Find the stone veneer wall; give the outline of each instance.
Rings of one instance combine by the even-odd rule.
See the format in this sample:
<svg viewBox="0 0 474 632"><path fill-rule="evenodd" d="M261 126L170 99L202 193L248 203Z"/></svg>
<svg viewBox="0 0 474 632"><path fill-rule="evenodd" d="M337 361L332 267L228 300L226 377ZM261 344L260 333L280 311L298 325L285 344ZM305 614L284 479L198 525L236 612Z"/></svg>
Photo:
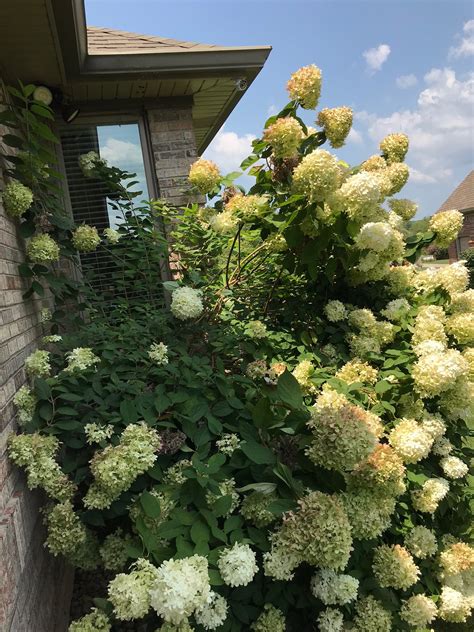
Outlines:
<svg viewBox="0 0 474 632"><path fill-rule="evenodd" d="M6 216L0 198L0 629L5 632L62 632L66 629L73 572L46 551L43 545L45 535L39 510L44 499L41 493L28 491L23 473L9 463L6 454L7 435L17 430L13 400L14 394L26 380L23 366L25 358L36 349L38 338L43 334L39 318L39 311L48 302L36 300L23 301L22 295L27 288L18 271L18 264L24 261L24 243L17 230L17 223ZM1 159L8 149L0 144L0 192L4 186ZM0 136L4 132L0 127Z"/></svg>

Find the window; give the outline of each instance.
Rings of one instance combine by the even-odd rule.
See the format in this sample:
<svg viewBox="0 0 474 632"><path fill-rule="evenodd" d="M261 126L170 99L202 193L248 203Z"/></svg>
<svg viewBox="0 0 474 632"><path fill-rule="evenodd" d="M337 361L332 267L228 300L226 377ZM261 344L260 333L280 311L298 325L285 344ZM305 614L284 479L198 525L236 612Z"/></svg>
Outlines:
<svg viewBox="0 0 474 632"><path fill-rule="evenodd" d="M90 151L95 151L111 165L136 174L135 183L132 190L143 192L136 199L140 201L156 196L153 180L146 150L146 140L143 126L140 120L123 117L119 120L108 119L99 122L83 120L61 127L60 134L71 212L76 226L85 223L96 227L100 234L106 226L116 228L123 219L112 206L107 196L108 188L98 180L84 176L79 166L79 157ZM81 255L81 263L83 270L87 270L88 276L93 278L92 284L95 290L111 299L117 296L117 275L119 271L105 248L99 247L95 252ZM130 298L130 290L126 294ZM132 278L129 285L133 286Z"/></svg>

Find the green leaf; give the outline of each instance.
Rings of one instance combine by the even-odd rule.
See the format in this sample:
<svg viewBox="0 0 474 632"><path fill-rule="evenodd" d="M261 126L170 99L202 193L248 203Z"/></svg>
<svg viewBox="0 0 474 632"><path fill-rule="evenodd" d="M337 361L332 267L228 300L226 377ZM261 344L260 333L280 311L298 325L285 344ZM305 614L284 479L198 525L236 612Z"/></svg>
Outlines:
<svg viewBox="0 0 474 632"><path fill-rule="evenodd" d="M19 229L20 236L24 238L28 238L30 237L35 233L36 229L35 225L33 221L25 221L20 224Z"/></svg>
<svg viewBox="0 0 474 632"><path fill-rule="evenodd" d="M206 543L209 542L210 534L210 530L207 524L200 520L196 520L191 527L190 534L192 541L197 544L204 542Z"/></svg>
<svg viewBox="0 0 474 632"><path fill-rule="evenodd" d="M24 145L24 140L21 138L15 135L11 134L5 134L2 138L4 144L8 146L20 149L23 149Z"/></svg>
<svg viewBox="0 0 474 632"><path fill-rule="evenodd" d="M212 474L216 474L224 463L225 463L226 459L225 454L219 453L211 456L207 464L206 472L211 475Z"/></svg>
<svg viewBox="0 0 474 632"><path fill-rule="evenodd" d="M83 428L83 424L77 421L73 420L62 420L54 423L55 426L63 430L78 430Z"/></svg>
<svg viewBox="0 0 474 632"><path fill-rule="evenodd" d="M209 569L208 573L209 575L209 581L212 586L220 586L224 585L224 582L218 570L216 569Z"/></svg>
<svg viewBox="0 0 474 632"><path fill-rule="evenodd" d="M34 124L35 132L45 140L54 143L59 143L58 139L51 129L44 123L38 120L36 120Z"/></svg>
<svg viewBox="0 0 474 632"><path fill-rule="evenodd" d="M279 499L274 501L268 505L268 510L272 513L278 515L285 512L295 509L297 505L295 501L290 499Z"/></svg>
<svg viewBox="0 0 474 632"><path fill-rule="evenodd" d="M33 276L34 274L33 270L30 267L27 263L21 263L18 268L20 276L24 277L25 278L29 278Z"/></svg>
<svg viewBox="0 0 474 632"><path fill-rule="evenodd" d="M392 384L389 382L385 380L380 380L375 386L375 392L379 394L382 394L388 391L392 388Z"/></svg>
<svg viewBox="0 0 474 632"><path fill-rule="evenodd" d="M49 385L45 379L38 377L34 380L35 391L39 399L48 400L51 396L51 389Z"/></svg>
<svg viewBox="0 0 474 632"><path fill-rule="evenodd" d="M223 529L225 533L228 533L232 531L241 527L243 522L243 520L240 516L234 515L229 517L228 517L225 521Z"/></svg>
<svg viewBox="0 0 474 632"><path fill-rule="evenodd" d="M259 156L254 155L250 155L245 159L241 162L240 167L243 171L244 170L256 163L260 158Z"/></svg>
<svg viewBox="0 0 474 632"><path fill-rule="evenodd" d="M163 286L167 291L172 292L180 287L180 285L178 282L174 281L165 281L164 283L163 281Z"/></svg>
<svg viewBox="0 0 474 632"><path fill-rule="evenodd" d="M252 418L255 423L256 427L261 428L269 428L274 424L275 418L271 406L270 402L267 397L259 401L254 407L252 411Z"/></svg>
<svg viewBox="0 0 474 632"><path fill-rule="evenodd" d="M138 420L138 414L135 406L135 402L132 400L123 400L120 405L120 411L122 418L127 424L134 423Z"/></svg>
<svg viewBox="0 0 474 632"><path fill-rule="evenodd" d="M228 514L231 508L233 500L231 495L224 495L219 498L213 503L212 508L215 515L219 517Z"/></svg>
<svg viewBox="0 0 474 632"><path fill-rule="evenodd" d="M292 409L297 409L303 407L303 399L300 387L298 382L290 372L286 370L279 378L276 391L277 396Z"/></svg>
<svg viewBox="0 0 474 632"><path fill-rule="evenodd" d="M274 453L268 448L254 441L248 440L241 444L241 449L244 454L253 462L259 464L273 464L276 460Z"/></svg>
<svg viewBox="0 0 474 632"><path fill-rule="evenodd" d="M42 285L38 282L37 281L33 281L31 287L32 290L41 297L44 296L44 289Z"/></svg>
<svg viewBox="0 0 474 632"><path fill-rule="evenodd" d="M158 518L161 513L161 508L159 499L154 495L147 491L144 491L140 497L140 503L146 515L151 518Z"/></svg>
<svg viewBox="0 0 474 632"><path fill-rule="evenodd" d="M41 117L46 118L52 121L54 121L54 115L51 110L47 107L38 103L34 103L30 106L30 110L34 113Z"/></svg>

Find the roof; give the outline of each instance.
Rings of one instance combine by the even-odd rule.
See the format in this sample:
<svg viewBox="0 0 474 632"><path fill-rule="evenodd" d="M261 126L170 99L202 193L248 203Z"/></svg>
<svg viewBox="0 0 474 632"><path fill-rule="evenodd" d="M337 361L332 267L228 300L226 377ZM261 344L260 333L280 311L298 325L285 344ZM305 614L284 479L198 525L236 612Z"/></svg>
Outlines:
<svg viewBox="0 0 474 632"><path fill-rule="evenodd" d="M146 35L103 27L87 26L87 46L89 55L98 55L111 54L115 55L128 54L155 53L211 51L242 50L248 50L256 47L233 47L199 43L179 40L158 36Z"/></svg>
<svg viewBox="0 0 474 632"><path fill-rule="evenodd" d="M474 210L474 170L472 170L456 188L440 207L437 212L453 209L456 209L460 211Z"/></svg>
<svg viewBox="0 0 474 632"><path fill-rule="evenodd" d="M203 152L262 69L271 50L271 46L224 46L183 41L160 36L139 34L103 27L90 27L86 25L84 0L23 0L16 2L0 1L0 74L5 81L44 84L59 90L85 112L94 108L111 113L136 108L153 108L157 102L171 104L171 99L184 100L192 105L193 124L198 152Z"/></svg>

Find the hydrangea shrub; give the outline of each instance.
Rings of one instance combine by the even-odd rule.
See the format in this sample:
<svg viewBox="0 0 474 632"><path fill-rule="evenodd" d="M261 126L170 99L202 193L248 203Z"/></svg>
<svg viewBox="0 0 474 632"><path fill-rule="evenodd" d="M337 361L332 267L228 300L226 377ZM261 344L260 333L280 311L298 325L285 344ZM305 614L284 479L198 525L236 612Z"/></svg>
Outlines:
<svg viewBox="0 0 474 632"><path fill-rule="evenodd" d="M436 215L428 232L405 239L405 223L417 212L415 203L393 196L402 189L410 173L404 161L410 142L404 134L392 133L380 142L381 153L352 168L322 146L341 147L351 128L352 112L345 106L322 110L315 118L320 130L306 127L297 108L315 109L322 90L322 72L314 65L297 70L287 83L291 102L269 120L241 168L256 178L248 193L234 184L237 174L222 176L215 164L201 158L190 168L190 189L207 195L206 206L171 209L157 202L135 214L126 191L116 188L115 204L126 211L120 231L103 235L110 248L132 253L138 241L150 256L157 238L152 224L158 213L169 226L180 278L163 284L169 293L168 308L158 310L151 297L159 270L130 257L124 272L146 290L142 301L118 294L107 308L99 296L86 295L89 318L73 332L65 329L59 340L52 333L26 363L31 382L15 399L24 433L9 439L9 457L26 471L29 486L43 488L52 502L45 512L48 549L86 571L102 567L109 575L107 591L97 595L95 608L70 625L71 632L109 631L123 625L149 632L184 632L209 630L269 632L320 631L374 632L472 629L474 550L468 542L472 527L468 471L473 452L467 440L474 416L472 292L464 263L426 271L416 264L422 248L432 243L447 244L462 226L456 210ZM97 231L78 227L60 247L65 253L99 246ZM116 184L119 172L91 155L81 161L88 176ZM130 232L137 220L144 230Z"/></svg>

